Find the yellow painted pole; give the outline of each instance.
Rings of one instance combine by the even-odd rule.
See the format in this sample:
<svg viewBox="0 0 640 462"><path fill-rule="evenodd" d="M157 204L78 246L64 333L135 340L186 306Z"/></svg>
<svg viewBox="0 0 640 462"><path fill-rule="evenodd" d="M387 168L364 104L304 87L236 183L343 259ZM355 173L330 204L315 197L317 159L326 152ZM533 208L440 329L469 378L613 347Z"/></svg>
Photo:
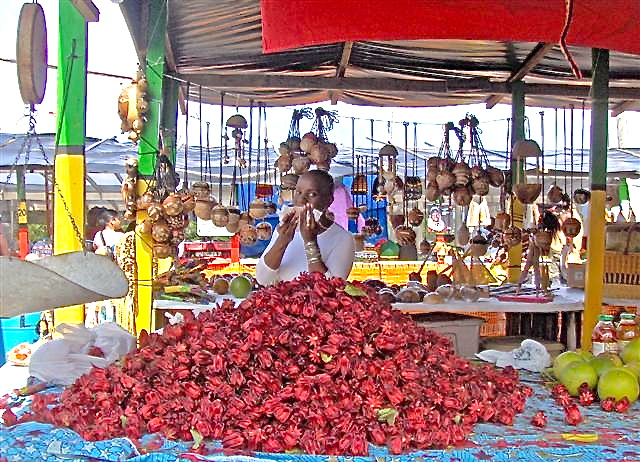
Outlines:
<svg viewBox="0 0 640 462"><path fill-rule="evenodd" d="M135 312L135 320L136 336L144 329L148 332L152 331L152 322L153 290L152 286L153 278L153 258L152 237L149 235L141 235L136 230L135 240L136 272L137 276L134 302ZM139 178L137 182L138 188L138 195L142 195L148 188L148 182ZM136 216L136 222L141 224L147 217L146 210L138 210Z"/></svg>
<svg viewBox="0 0 640 462"><path fill-rule="evenodd" d="M58 113L54 167L54 222L53 245L54 254L60 254L84 249L85 191L85 162L84 149L86 129L86 108L87 24L86 20L69 0L59 0L59 34L58 57L59 66L57 83L58 89L57 101ZM54 326L63 323L79 324L84 323L84 305L56 309L54 313Z"/></svg>
<svg viewBox="0 0 640 462"><path fill-rule="evenodd" d="M608 112L609 54L608 50L592 49L592 67L593 71L591 93L592 102L591 123L590 173L591 193L591 199L589 209L589 223L587 245L587 257L585 287L585 302L582 327L581 344L582 349L590 349L592 331L601 312L604 287L603 275L604 271L605 236L605 209L607 170L608 125Z"/></svg>

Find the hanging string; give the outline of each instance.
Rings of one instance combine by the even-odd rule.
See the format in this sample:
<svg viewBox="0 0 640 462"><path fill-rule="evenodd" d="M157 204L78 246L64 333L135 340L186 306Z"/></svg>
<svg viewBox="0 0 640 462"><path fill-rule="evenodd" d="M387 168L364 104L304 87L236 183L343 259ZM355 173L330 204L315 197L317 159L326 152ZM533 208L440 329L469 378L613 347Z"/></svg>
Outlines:
<svg viewBox="0 0 640 462"><path fill-rule="evenodd" d="M573 183L575 166L574 165L574 106L572 103L570 106L570 134L571 138L570 143L570 151L571 161L570 163L571 167L571 171L570 191L568 191L564 191L569 195L570 200L569 204L572 211L573 194L570 192L574 189Z"/></svg>
<svg viewBox="0 0 640 462"><path fill-rule="evenodd" d="M403 213L406 225L407 215L407 186L406 184L408 172L408 129L409 123L405 122L403 123L404 129L404 175L403 198Z"/></svg>
<svg viewBox="0 0 640 462"><path fill-rule="evenodd" d="M267 116L266 105L263 109L264 127L264 137L265 135L264 142L264 182L268 184L269 182L267 175L268 175L268 160L269 156L268 147L268 131Z"/></svg>
<svg viewBox="0 0 640 462"><path fill-rule="evenodd" d="M417 123L415 122L413 123L414 127L414 132L413 136L414 140L414 145L413 152L414 150L413 167L413 176L417 176L417 166L418 152L417 131Z"/></svg>
<svg viewBox="0 0 640 462"><path fill-rule="evenodd" d="M224 131L225 130L224 117L224 99L225 93L221 91L220 98L220 137L221 147L219 169L219 191L218 200L221 205L222 203L223 175L223 163L227 156L227 138ZM222 143L224 143L224 157L222 151Z"/></svg>
<svg viewBox="0 0 640 462"><path fill-rule="evenodd" d="M511 119L507 118L506 142L506 146L505 153L506 153L505 160L505 169L507 172L510 168L510 157L509 153L511 152L510 135L511 125Z"/></svg>
<svg viewBox="0 0 640 462"><path fill-rule="evenodd" d="M262 103L258 103L258 110L257 143L256 169L256 184L260 183L261 158L262 134Z"/></svg>
<svg viewBox="0 0 640 462"><path fill-rule="evenodd" d="M210 141L210 122L207 121L206 124L206 161L207 165L206 172L207 177L206 179L207 183L213 183L213 175L211 162Z"/></svg>
<svg viewBox="0 0 640 462"><path fill-rule="evenodd" d="M351 140L352 150L351 154L352 162L352 191L354 190L353 186L356 186L356 176L357 170L355 162L356 161L355 156L355 118L351 117ZM353 201L357 204L357 194Z"/></svg>
<svg viewBox="0 0 640 462"><path fill-rule="evenodd" d="M557 185L557 180L558 170L557 166L558 148L558 126L559 122L558 117L558 108L555 108L555 140L554 163L554 184Z"/></svg>
<svg viewBox="0 0 640 462"><path fill-rule="evenodd" d="M249 133L248 148L249 152L248 157L248 196L250 196L251 182L251 162L253 153L252 149L253 131L253 117L254 103L253 99L250 99L249 116Z"/></svg>
<svg viewBox="0 0 640 462"><path fill-rule="evenodd" d="M563 142L564 172L564 187L565 193L567 190L567 177L566 172L568 171L567 166L567 122L566 107L563 107Z"/></svg>
<svg viewBox="0 0 640 462"><path fill-rule="evenodd" d="M581 132L581 142L580 169L581 173L580 178L580 188L583 188L584 167L584 158L585 136L585 100L582 100L582 112L581 117L582 115Z"/></svg>
<svg viewBox="0 0 640 462"><path fill-rule="evenodd" d="M542 189L543 195L545 190L545 178L546 174L545 167L545 144L544 121L544 110L539 112L540 117L541 129L541 141L542 175Z"/></svg>
<svg viewBox="0 0 640 462"><path fill-rule="evenodd" d="M188 188L188 159L189 143L188 139L189 111L189 99L190 85L187 81L185 100L185 113L186 117L185 126L185 137L184 160L184 166L185 170L184 177L183 188L186 189Z"/></svg>
<svg viewBox="0 0 640 462"><path fill-rule="evenodd" d="M204 181L203 148L203 127L202 98L202 88L200 85L199 90L199 147L200 169L200 182ZM188 110L187 112L187 122L188 120ZM187 89L189 84L187 83Z"/></svg>

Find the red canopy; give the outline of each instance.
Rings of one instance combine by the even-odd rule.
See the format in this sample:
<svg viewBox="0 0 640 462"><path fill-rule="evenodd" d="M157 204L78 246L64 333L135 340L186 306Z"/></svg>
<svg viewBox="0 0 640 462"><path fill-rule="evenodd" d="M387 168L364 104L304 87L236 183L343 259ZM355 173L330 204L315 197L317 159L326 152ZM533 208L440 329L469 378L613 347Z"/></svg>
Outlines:
<svg viewBox="0 0 640 462"><path fill-rule="evenodd" d="M329 0L261 0L263 51L268 53L314 45L351 41L377 41L439 39L485 40L558 43L568 13L566 0ZM568 45L615 50L640 55L640 0L573 0L573 16L567 38Z"/></svg>

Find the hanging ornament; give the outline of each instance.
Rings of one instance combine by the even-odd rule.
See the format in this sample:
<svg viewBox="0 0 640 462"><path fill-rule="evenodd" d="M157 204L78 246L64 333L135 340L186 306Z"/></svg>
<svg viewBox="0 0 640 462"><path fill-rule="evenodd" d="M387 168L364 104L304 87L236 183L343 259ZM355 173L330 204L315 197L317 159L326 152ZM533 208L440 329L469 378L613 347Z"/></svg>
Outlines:
<svg viewBox="0 0 640 462"><path fill-rule="evenodd" d="M259 240L268 240L271 238L272 232L272 226L269 222L264 221L259 223L256 226L257 236Z"/></svg>
<svg viewBox="0 0 640 462"><path fill-rule="evenodd" d="M220 227L225 227L229 222L229 213L227 208L223 204L218 204L213 207L211 211L211 219L214 225Z"/></svg>
<svg viewBox="0 0 640 462"><path fill-rule="evenodd" d="M133 78L131 84L122 90L118 99L118 113L121 120L121 129L122 133L127 133L130 140L134 143L138 141L147 119L148 104L147 91L148 86L142 70L140 69Z"/></svg>

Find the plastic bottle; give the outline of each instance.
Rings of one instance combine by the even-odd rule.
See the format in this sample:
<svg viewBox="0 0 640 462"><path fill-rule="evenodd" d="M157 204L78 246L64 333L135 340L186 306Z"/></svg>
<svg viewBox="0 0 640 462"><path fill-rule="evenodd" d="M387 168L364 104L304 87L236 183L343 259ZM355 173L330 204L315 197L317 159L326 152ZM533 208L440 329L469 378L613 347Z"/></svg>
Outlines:
<svg viewBox="0 0 640 462"><path fill-rule="evenodd" d="M640 330L636 323L636 316L631 313L621 313L621 320L616 329L616 335L618 347L618 351L622 351L626 345L632 340L640 335Z"/></svg>
<svg viewBox="0 0 640 462"><path fill-rule="evenodd" d="M594 356L596 356L604 352L610 352L617 353L618 350L616 334L616 329L613 323L613 316L609 315L600 315L599 320L594 329L592 335L592 352Z"/></svg>

